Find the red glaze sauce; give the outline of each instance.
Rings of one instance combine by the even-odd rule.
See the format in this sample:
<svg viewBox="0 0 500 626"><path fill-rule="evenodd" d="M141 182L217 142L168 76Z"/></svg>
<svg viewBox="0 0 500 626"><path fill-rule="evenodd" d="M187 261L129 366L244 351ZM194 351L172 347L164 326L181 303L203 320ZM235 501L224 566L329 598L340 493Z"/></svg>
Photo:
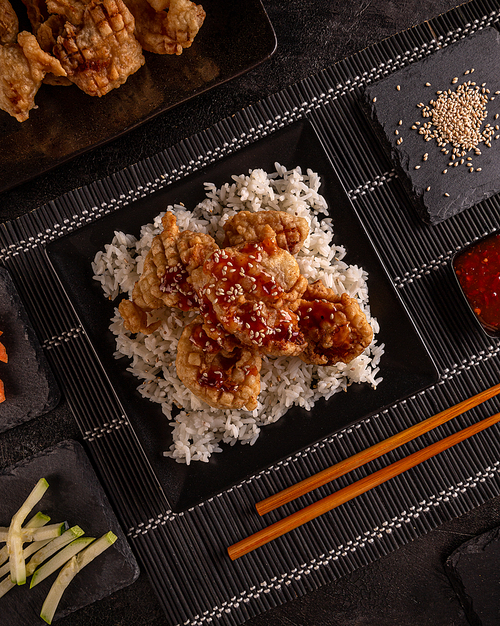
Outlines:
<svg viewBox="0 0 500 626"><path fill-rule="evenodd" d="M167 269L160 282L160 291L171 294L175 292L178 296L178 301L177 306L183 310L187 311L197 307L197 300L196 295L191 285L187 282L188 274L185 268L179 263L178 265Z"/></svg>
<svg viewBox="0 0 500 626"><path fill-rule="evenodd" d="M490 330L500 331L500 234L496 234L483 240L468 249L456 259L454 264L457 277L467 299L471 307L484 327Z"/></svg>
<svg viewBox="0 0 500 626"><path fill-rule="evenodd" d="M217 302L225 311L222 321L224 325L231 327L235 325L246 332L255 344L262 346L274 342L291 342L300 345L304 342L304 337L298 328L296 315L285 310L280 312L281 321L272 326L268 326L266 307L257 307L257 303L264 301L277 301L282 295L284 290L271 275L258 266L264 253L270 256L282 251L273 239L267 239L262 242L245 244L239 251L220 250L214 253L204 264L204 271L217 279ZM211 302L203 292L200 301L200 311L208 324L217 327L219 323ZM254 298L239 305L239 297L244 295L246 299L251 294Z"/></svg>
<svg viewBox="0 0 500 626"><path fill-rule="evenodd" d="M204 330L201 324L194 328L190 336L190 341L199 349L205 352L211 353L218 352L222 349L221 348L218 343L209 337Z"/></svg>
<svg viewBox="0 0 500 626"><path fill-rule="evenodd" d="M198 377L198 384L202 387L212 388L221 391L236 391L239 385L232 380L230 376L230 371L235 365L240 357L238 350L237 353L231 357L224 357L220 354L215 357L209 369L203 371Z"/></svg>

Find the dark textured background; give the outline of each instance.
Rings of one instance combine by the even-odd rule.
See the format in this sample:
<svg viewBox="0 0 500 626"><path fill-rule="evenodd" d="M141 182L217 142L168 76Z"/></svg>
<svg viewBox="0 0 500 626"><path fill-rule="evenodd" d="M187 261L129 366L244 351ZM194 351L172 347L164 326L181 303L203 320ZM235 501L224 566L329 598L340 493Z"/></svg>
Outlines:
<svg viewBox="0 0 500 626"><path fill-rule="evenodd" d="M99 179L160 151L236 112L372 44L433 17L456 6L456 0L263 0L276 32L279 47L272 58L254 70L158 117L114 142L81 156L25 185L0 195L0 221L6 221L34 209L68 191ZM464 517L451 521L424 537L356 572L282 607L273 610L247 622L247 626L467 626L468 622L444 572L444 560L463 542L484 531L500 524L500 499L495 499ZM159 626L167 624L146 576L142 576L131 586L58 622L62 626ZM6 466L67 438L81 438L64 398L57 408L49 414L0 435L0 467ZM0 624L8 626L8 616L1 615Z"/></svg>

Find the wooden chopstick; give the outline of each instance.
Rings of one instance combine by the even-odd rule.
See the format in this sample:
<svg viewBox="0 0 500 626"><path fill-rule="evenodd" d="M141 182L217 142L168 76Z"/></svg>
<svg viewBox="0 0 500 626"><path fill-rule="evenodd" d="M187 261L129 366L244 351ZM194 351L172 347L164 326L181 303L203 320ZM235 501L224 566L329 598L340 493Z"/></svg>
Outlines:
<svg viewBox="0 0 500 626"><path fill-rule="evenodd" d="M255 504L258 514L263 515L329 482L365 464L435 428L500 393L500 383L490 388L445 410L362 451L271 496Z"/></svg>
<svg viewBox="0 0 500 626"><path fill-rule="evenodd" d="M302 509L263 529L229 547L228 552L230 559L234 560L306 523L385 482L462 441L500 421L500 412L483 420L426 447L369 475L362 479Z"/></svg>

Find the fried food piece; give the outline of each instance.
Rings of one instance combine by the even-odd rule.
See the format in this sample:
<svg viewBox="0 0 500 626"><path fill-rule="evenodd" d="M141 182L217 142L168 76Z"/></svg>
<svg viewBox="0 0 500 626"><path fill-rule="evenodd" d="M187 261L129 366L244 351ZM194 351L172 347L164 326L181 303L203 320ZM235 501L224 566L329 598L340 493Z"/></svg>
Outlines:
<svg viewBox="0 0 500 626"><path fill-rule="evenodd" d="M205 259L213 252L219 249L213 238L206 234L187 231L180 233L174 216L171 212L167 212L162 219L163 231L153 239L151 249L146 258L143 271L139 280L134 287L133 299L140 308L153 309L168 306L179 308L186 311L197 307L196 295L189 280L189 273L204 263Z"/></svg>
<svg viewBox="0 0 500 626"><path fill-rule="evenodd" d="M276 236L278 246L294 255L298 253L309 233L309 227L306 219L281 211L261 211L257 212L241 211L226 221L223 227L226 235L225 240L225 245L236 246L246 242L258 242L270 237Z"/></svg>
<svg viewBox="0 0 500 626"><path fill-rule="evenodd" d="M0 44L15 43L16 41L19 29L19 25L17 15L9 1L10 0L0 0Z"/></svg>
<svg viewBox="0 0 500 626"><path fill-rule="evenodd" d="M257 407L257 399L260 392L260 380L261 358L257 352L244 347L237 347L231 352L222 351L219 345L204 333L202 317L198 318L184 329L178 344L176 363L177 374L183 383L192 393L212 407L226 410L246 408L251 411Z"/></svg>
<svg viewBox="0 0 500 626"><path fill-rule="evenodd" d="M299 356L304 362L320 365L332 365L339 362L348 363L363 352L373 339L373 331L357 302L345 293L338 295L332 289L328 288L319 280L309 286L301 299L294 308L300 319L299 328L304 334L307 341L307 347Z"/></svg>
<svg viewBox="0 0 500 626"><path fill-rule="evenodd" d="M173 54L180 55L184 49L191 46L204 21L206 14L202 6L188 0L168 0L168 11L156 10L152 6L162 6L166 3L162 0L158 2L145 0L126 0L126 4L134 16L135 20L135 34L143 48L148 51L159 54Z"/></svg>
<svg viewBox="0 0 500 626"><path fill-rule="evenodd" d="M271 238L259 243L247 243L237 247L229 247L212 254L202 266L191 273L191 280L197 294L200 308L205 323L204 328L209 336L216 339L219 325L242 344L269 356L296 355L305 348L305 340L299 329L297 316L288 306L302 296L307 286L307 281L301 274L295 258L277 245L276 238Z"/></svg>
<svg viewBox="0 0 500 626"><path fill-rule="evenodd" d="M46 0L47 7L49 14L53 14L63 16L67 22L68 21L75 26L80 26L84 20L84 14L91 0ZM36 2L42 0L27 0L30 2Z"/></svg>
<svg viewBox="0 0 500 626"><path fill-rule="evenodd" d="M23 30L17 37L18 44L6 44L0 47L0 108L14 117L21 122L29 119L29 111L35 107L34 99L45 75L50 72L58 76L64 76L66 73L59 61L41 49L34 35Z"/></svg>
<svg viewBox="0 0 500 626"><path fill-rule="evenodd" d="M67 73L69 79L88 95L101 97L126 82L127 78L138 70L145 62L141 47L134 35L134 18L122 0L93 0L84 8L81 24L75 25L67 21L64 26L63 32L58 38L53 51Z"/></svg>
<svg viewBox="0 0 500 626"><path fill-rule="evenodd" d="M143 270L139 279L134 286L130 304L123 300L119 307L126 328L132 332L141 332L148 334L157 329L147 323L147 313L166 306L174 307L186 311L198 308L197 298L189 277L190 272L202 265L210 254L219 249L213 238L206 234L189 231L180 232L174 215L167 211L162 219L163 231L153 239L151 247L145 259Z"/></svg>
<svg viewBox="0 0 500 626"><path fill-rule="evenodd" d="M156 330L161 325L161 321L156 321L152 323L148 323L148 314L149 310L140 307L134 302L130 300L122 300L119 305L118 309L124 321L125 328L133 333L137 333L150 334Z"/></svg>

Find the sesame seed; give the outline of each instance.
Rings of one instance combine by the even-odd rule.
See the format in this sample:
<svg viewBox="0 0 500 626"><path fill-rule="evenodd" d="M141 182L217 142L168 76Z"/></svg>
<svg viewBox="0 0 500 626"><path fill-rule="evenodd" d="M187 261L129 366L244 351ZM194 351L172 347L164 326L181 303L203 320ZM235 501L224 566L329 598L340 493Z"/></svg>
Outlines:
<svg viewBox="0 0 500 626"><path fill-rule="evenodd" d="M476 172L478 172L482 171L482 168L476 168Z"/></svg>
<svg viewBox="0 0 500 626"><path fill-rule="evenodd" d="M374 103L378 100L377 99L375 96L372 100L373 104Z"/></svg>
<svg viewBox="0 0 500 626"><path fill-rule="evenodd" d="M456 84L458 81L458 77L454 77L451 82L453 83L451 84Z"/></svg>
<svg viewBox="0 0 500 626"><path fill-rule="evenodd" d="M445 174L446 174L448 170L446 169L444 169L442 173Z"/></svg>
<svg viewBox="0 0 500 626"><path fill-rule="evenodd" d="M396 88L396 90L400 91L401 88L400 85L397 85Z"/></svg>
<svg viewBox="0 0 500 626"><path fill-rule="evenodd" d="M402 120L403 119L399 120L398 125L400 125L401 126L403 122Z"/></svg>
<svg viewBox="0 0 500 626"><path fill-rule="evenodd" d="M420 169L421 166L419 165L415 165L414 168L414 169L418 170L416 169Z"/></svg>
<svg viewBox="0 0 500 626"><path fill-rule="evenodd" d="M449 197L449 193L444 193L445 198L446 197Z"/></svg>
<svg viewBox="0 0 500 626"><path fill-rule="evenodd" d="M399 135L399 131L397 130L395 130L395 135Z"/></svg>
<svg viewBox="0 0 500 626"><path fill-rule="evenodd" d="M431 83L430 82L426 82L425 85L425 86L430 87L431 85Z"/></svg>
<svg viewBox="0 0 500 626"><path fill-rule="evenodd" d="M431 188L429 185L426 189L427 192L429 192Z"/></svg>

